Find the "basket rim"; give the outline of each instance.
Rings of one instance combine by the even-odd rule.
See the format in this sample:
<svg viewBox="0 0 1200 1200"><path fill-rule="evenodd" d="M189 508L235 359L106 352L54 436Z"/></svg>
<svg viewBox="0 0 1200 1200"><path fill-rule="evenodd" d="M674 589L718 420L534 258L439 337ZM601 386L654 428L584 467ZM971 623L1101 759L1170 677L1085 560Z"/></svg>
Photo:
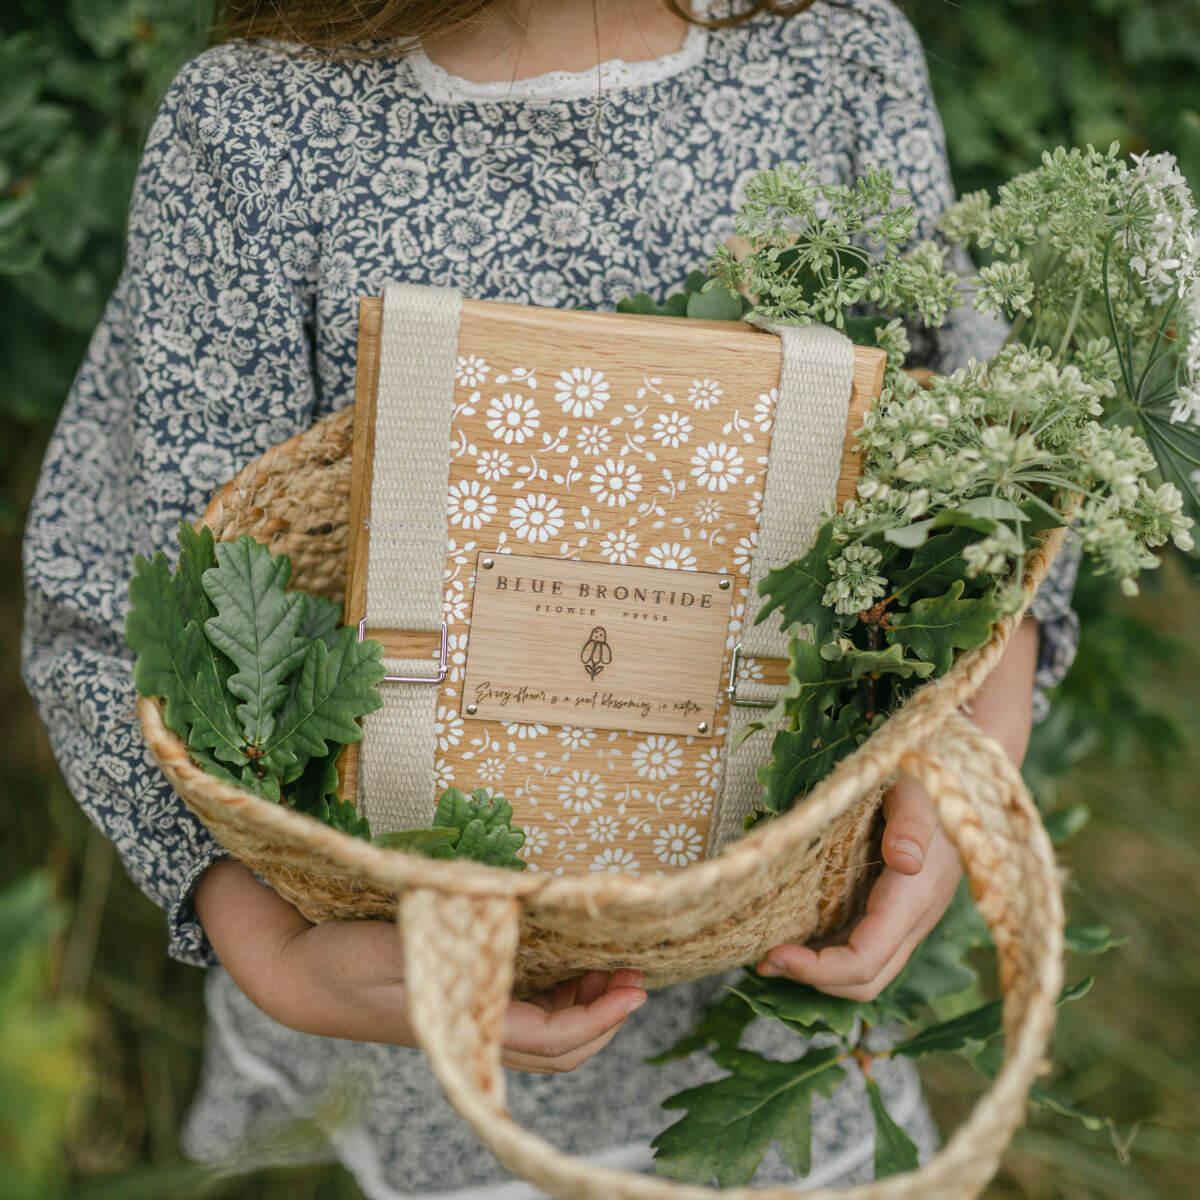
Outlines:
<svg viewBox="0 0 1200 1200"><path fill-rule="evenodd" d="M820 810L822 829L866 791L898 773L905 753L941 720L973 695L999 658L1066 535L1064 526L1052 530L1027 562L1022 607L997 623L987 643L961 656L946 675L923 685L860 746L843 760L797 805L730 844L720 854L657 877L602 872L559 876L528 870L519 872L462 860L441 861L393 848L382 848L212 776L191 760L184 741L166 726L161 699L138 697L137 712L147 743L157 760L189 807L205 820L188 793L195 792L222 810L226 817L264 837L303 843L356 876L399 892L417 886L479 896L507 896L540 906L592 909L618 895L624 903L667 903L684 900L699 888L730 882L760 872L777 858L795 854L811 835L815 810Z"/></svg>

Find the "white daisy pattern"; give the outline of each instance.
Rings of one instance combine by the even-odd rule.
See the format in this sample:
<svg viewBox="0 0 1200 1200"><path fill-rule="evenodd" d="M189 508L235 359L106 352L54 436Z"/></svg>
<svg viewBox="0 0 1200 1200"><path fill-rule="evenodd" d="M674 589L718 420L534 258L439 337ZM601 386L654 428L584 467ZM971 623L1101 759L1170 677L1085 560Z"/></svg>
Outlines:
<svg viewBox="0 0 1200 1200"><path fill-rule="evenodd" d="M658 833L653 842L654 852L659 861L673 867L682 867L699 859L703 850L703 837L694 826L680 823L668 823Z"/></svg>
<svg viewBox="0 0 1200 1200"><path fill-rule="evenodd" d="M696 451L691 460L691 474L699 486L714 492L727 492L744 473L744 459L737 449L724 443L710 442Z"/></svg>
<svg viewBox="0 0 1200 1200"><path fill-rule="evenodd" d="M692 422L686 413L678 409L670 408L656 416L651 426L650 436L663 447L677 448L687 443L693 429Z"/></svg>
<svg viewBox="0 0 1200 1200"><path fill-rule="evenodd" d="M556 536L562 529L565 518L563 510L554 496L542 492L528 496L519 497L509 512L511 529L518 538L535 545L544 544Z"/></svg>
<svg viewBox="0 0 1200 1200"><path fill-rule="evenodd" d="M540 426L540 413L532 398L516 393L504 393L489 402L487 413L487 428L493 436L508 445L521 445L534 436Z"/></svg>
<svg viewBox="0 0 1200 1200"><path fill-rule="evenodd" d="M600 553L607 562L619 565L627 565L635 560L640 543L635 534L629 529L620 529L607 531L601 540Z"/></svg>
<svg viewBox="0 0 1200 1200"><path fill-rule="evenodd" d="M696 570L698 560L691 548L685 544L677 542L665 542L648 550L644 560L645 565L677 570Z"/></svg>
<svg viewBox="0 0 1200 1200"><path fill-rule="evenodd" d="M495 516L497 510L496 497L487 485L477 480L468 480L451 486L448 493L447 510L448 519L452 525L468 530L479 530Z"/></svg>
<svg viewBox="0 0 1200 1200"><path fill-rule="evenodd" d="M698 411L707 412L718 404L723 394L723 389L718 381L708 378L693 380L687 390L687 399Z"/></svg>
<svg viewBox="0 0 1200 1200"><path fill-rule="evenodd" d="M594 469L589 480L589 489L596 502L612 507L624 507L636 499L642 489L642 474L629 460L608 458Z"/></svg>
<svg viewBox="0 0 1200 1200"><path fill-rule="evenodd" d="M496 448L488 448L479 452L476 461L476 472L486 480L493 483L497 483L509 477L513 470L513 461L511 457L506 451Z"/></svg>
<svg viewBox="0 0 1200 1200"><path fill-rule="evenodd" d="M603 373L588 366L575 366L561 373L556 384L555 399L566 415L578 418L591 418L601 412L609 398L609 384Z"/></svg>
<svg viewBox="0 0 1200 1200"><path fill-rule="evenodd" d="M663 781L679 774L682 766L683 756L677 739L664 735L651 735L638 743L631 756L631 763L637 775L644 779L652 781Z"/></svg>
<svg viewBox="0 0 1200 1200"><path fill-rule="evenodd" d="M607 847L592 859L589 865L589 870L596 872L625 873L634 874L638 873L639 863L637 858L632 851L626 848Z"/></svg>
<svg viewBox="0 0 1200 1200"><path fill-rule="evenodd" d="M455 374L456 384L471 389L477 389L483 386L491 369L483 357L473 354L457 355Z"/></svg>
<svg viewBox="0 0 1200 1200"><path fill-rule="evenodd" d="M606 798L607 788L602 777L597 773L585 770L574 770L561 777L558 783L558 800L569 813L589 814L603 807Z"/></svg>

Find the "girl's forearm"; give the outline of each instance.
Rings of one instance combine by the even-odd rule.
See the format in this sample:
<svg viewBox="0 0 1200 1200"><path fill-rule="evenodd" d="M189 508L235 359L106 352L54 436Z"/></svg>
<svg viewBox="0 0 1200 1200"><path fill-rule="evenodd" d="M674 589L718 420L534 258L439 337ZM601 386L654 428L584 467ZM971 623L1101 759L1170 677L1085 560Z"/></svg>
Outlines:
<svg viewBox="0 0 1200 1200"><path fill-rule="evenodd" d="M1003 747L1014 763L1019 764L1023 761L1029 742L1032 726L1032 699L1038 651L1038 622L1028 616L1013 634L999 662L971 702L964 709L968 716Z"/></svg>

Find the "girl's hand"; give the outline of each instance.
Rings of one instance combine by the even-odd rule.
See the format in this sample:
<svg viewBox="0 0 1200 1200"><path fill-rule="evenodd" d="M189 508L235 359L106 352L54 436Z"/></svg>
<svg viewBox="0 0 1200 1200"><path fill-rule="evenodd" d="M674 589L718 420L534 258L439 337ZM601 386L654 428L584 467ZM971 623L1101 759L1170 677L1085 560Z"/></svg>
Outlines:
<svg viewBox="0 0 1200 1200"><path fill-rule="evenodd" d="M252 1002L279 1023L302 1032L329 1037L412 1046L417 1042L408 1019L402 957L396 927L383 921L346 921L313 925L271 889L259 883L245 866L232 860L220 860L203 875L195 894L196 911L225 969ZM508 1009L502 1061L512 1069L545 1074L569 1071L582 1064L610 1041L628 1015L646 1001L639 972L619 971L612 974L596 971L525 1001L513 1001Z"/></svg>
<svg viewBox="0 0 1200 1200"><path fill-rule="evenodd" d="M906 779L890 790L884 802L883 870L871 890L864 913L841 944L815 949L791 943L774 948L757 966L760 975L785 976L836 996L863 1001L873 1000L900 973L916 946L937 924L953 896L962 872L957 854L939 825L933 804L920 785ZM1030 733L1033 680L1038 645L1037 624L1027 619L1015 632L999 663L977 694L967 715L1001 744L1016 764L1023 759Z"/></svg>

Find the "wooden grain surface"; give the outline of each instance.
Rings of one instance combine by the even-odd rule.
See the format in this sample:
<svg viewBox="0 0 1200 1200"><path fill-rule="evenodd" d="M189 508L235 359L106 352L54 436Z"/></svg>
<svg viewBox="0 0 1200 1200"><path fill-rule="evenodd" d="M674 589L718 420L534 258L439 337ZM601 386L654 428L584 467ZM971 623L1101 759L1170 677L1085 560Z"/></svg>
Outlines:
<svg viewBox="0 0 1200 1200"><path fill-rule="evenodd" d="M492 516L476 529L450 529L451 539L470 547L470 570L462 553L447 555L447 587L469 597L475 555L483 549L600 561L599 540L628 528L641 540L637 561L735 573L734 624L746 602L747 539L755 538L772 400L781 364L780 339L743 323L553 310L467 300L460 323L460 355L477 357L489 367L484 385L456 387L448 490L461 489L480 479L481 448L511 459L512 473L485 485ZM660 738L648 760L645 735L607 731L596 746L569 747L556 768L558 777L602 778L606 813L616 802L629 826L618 849L603 853L636 858L640 870L682 867L693 840L679 853L661 851L663 822L675 813L663 789L713 757L710 748L723 737L727 701L719 697L713 739L683 739L659 768ZM518 823L534 826L552 804L555 779L538 766L524 730L489 721L469 721L462 728L488 730L482 747L466 734L439 749L447 778L462 787L493 786L513 802ZM346 614L352 625L364 614L373 429L383 300L361 299ZM879 350L858 348L838 493L839 504L853 494L858 472L852 437L881 386L886 356ZM549 845L537 867L570 871L587 869L599 844L588 842L569 806L557 812ZM575 412L555 398L556 378L581 362L603 372L608 390L602 412ZM531 503L535 493L562 507L560 536L530 546L505 527L516 505ZM695 483L693 451L700 444L724 448L721 463L741 472L725 490L705 491ZM433 656L438 635L370 628L369 633L394 657ZM625 500L608 489L609 504L587 490L603 462L623 463L616 481L640 478L642 490ZM536 425L521 442L497 415L500 395L520 397ZM685 444L672 446L652 438L666 412L684 415L691 432ZM611 445L599 455L567 454L588 431L607 422ZM341 760L343 797L357 797L357 747L348 747ZM771 683L787 680L783 659L746 664L753 677ZM693 798L692 815L669 826L707 836L707 818ZM445 687L446 713L457 713L462 679L461 661ZM645 557L652 540L662 537L662 546L681 550L679 561ZM704 500L721 509L720 521L704 527L695 516ZM507 778L485 779L479 773L485 761L506 764ZM704 409L704 384L718 384L718 399ZM532 726L531 739L546 742L545 726ZM466 618L457 627L465 651ZM557 483L550 461L562 463ZM661 497L649 495L654 479Z"/></svg>

